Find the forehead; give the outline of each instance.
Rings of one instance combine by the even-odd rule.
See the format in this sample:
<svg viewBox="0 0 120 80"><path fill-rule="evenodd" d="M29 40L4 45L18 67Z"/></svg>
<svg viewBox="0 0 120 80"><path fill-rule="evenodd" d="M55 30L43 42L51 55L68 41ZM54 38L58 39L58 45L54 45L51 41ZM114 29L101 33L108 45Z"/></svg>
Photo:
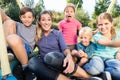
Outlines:
<svg viewBox="0 0 120 80"><path fill-rule="evenodd" d="M51 18L51 16L47 13L45 14L41 14L41 18Z"/></svg>
<svg viewBox="0 0 120 80"><path fill-rule="evenodd" d="M20 16L32 16L33 18L33 16L32 12L27 12L24 14Z"/></svg>
<svg viewBox="0 0 120 80"><path fill-rule="evenodd" d="M98 23L103 23L110 22L108 19L98 19Z"/></svg>
<svg viewBox="0 0 120 80"><path fill-rule="evenodd" d="M69 6L65 8L65 11L71 10L74 11L73 7Z"/></svg>

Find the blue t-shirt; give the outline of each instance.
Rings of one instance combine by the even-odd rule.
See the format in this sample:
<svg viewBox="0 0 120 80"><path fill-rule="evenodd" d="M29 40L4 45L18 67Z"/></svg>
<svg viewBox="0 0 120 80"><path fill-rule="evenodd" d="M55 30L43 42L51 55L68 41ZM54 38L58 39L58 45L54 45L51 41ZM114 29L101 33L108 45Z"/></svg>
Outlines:
<svg viewBox="0 0 120 80"><path fill-rule="evenodd" d="M50 34L46 36L43 34L42 37L38 42L38 44L40 51L41 56L43 56L49 52L63 52L67 47L67 46L64 40L62 33L59 31L54 29L50 32L52 33L48 33Z"/></svg>
<svg viewBox="0 0 120 80"><path fill-rule="evenodd" d="M109 58L115 58L116 54L118 51L118 47L115 47L103 46L97 43L99 39L103 39L107 38L104 36L99 32L95 34L93 38L94 38L94 42L95 42L97 47L95 51L94 55L100 56L106 59ZM120 32L116 31L116 35L117 33L116 38L112 39L113 40L120 39Z"/></svg>
<svg viewBox="0 0 120 80"><path fill-rule="evenodd" d="M89 42L91 43L87 46L84 46L81 42L77 44L77 50L83 50L86 54L87 52L88 58L91 58L92 57L95 50L96 50L96 46L93 42Z"/></svg>

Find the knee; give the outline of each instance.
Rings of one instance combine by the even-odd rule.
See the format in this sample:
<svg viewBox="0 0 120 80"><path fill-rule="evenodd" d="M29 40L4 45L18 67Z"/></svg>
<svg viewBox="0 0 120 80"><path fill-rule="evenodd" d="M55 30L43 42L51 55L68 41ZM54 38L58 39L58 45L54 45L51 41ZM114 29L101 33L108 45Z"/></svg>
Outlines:
<svg viewBox="0 0 120 80"><path fill-rule="evenodd" d="M38 66L36 62L36 60L37 62L36 57L33 57L29 60L28 65L29 69L33 70L37 68L35 67Z"/></svg>
<svg viewBox="0 0 120 80"><path fill-rule="evenodd" d="M104 64L103 60L99 57L96 56L94 57L87 63L82 67L90 74L93 75L97 75L104 71Z"/></svg>
<svg viewBox="0 0 120 80"><path fill-rule="evenodd" d="M11 34L13 35L9 35L6 40L8 44L8 45L12 47L13 46L18 46L18 44L22 43L22 39L18 36L15 34Z"/></svg>
<svg viewBox="0 0 120 80"><path fill-rule="evenodd" d="M64 55L62 53L58 52L50 52L46 54L44 58L44 62L48 65L55 67L59 67L58 68L62 66L63 65Z"/></svg>

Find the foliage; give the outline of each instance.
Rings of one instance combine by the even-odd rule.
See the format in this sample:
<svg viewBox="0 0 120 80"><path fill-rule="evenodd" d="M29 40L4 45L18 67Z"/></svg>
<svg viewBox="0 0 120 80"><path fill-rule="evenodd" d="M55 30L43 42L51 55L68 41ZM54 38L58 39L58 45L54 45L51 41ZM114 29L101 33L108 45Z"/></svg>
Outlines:
<svg viewBox="0 0 120 80"><path fill-rule="evenodd" d="M3 10L4 9L6 13L6 14L14 20L19 21L19 8L17 4L16 5L16 0L2 0L0 4Z"/></svg>
<svg viewBox="0 0 120 80"><path fill-rule="evenodd" d="M96 18L100 13L105 12L106 12L110 4L111 0L98 0L98 2L96 2L95 8L94 12L92 16L93 19L97 19ZM112 9L114 9L110 11L112 11L111 14L113 17L114 18L119 16L120 12L120 5L116 3Z"/></svg>
<svg viewBox="0 0 120 80"><path fill-rule="evenodd" d="M120 15L119 17L115 18L113 23L116 28L119 29L120 29Z"/></svg>
<svg viewBox="0 0 120 80"><path fill-rule="evenodd" d="M67 0L67 3L73 3L76 7L76 9L81 8L83 3L83 1L81 0Z"/></svg>
<svg viewBox="0 0 120 80"><path fill-rule="evenodd" d="M82 10L84 9L82 9L81 8L77 10L75 16L76 19L80 22L81 22L83 27L86 26L88 26L89 21L90 21L88 13L86 13Z"/></svg>
<svg viewBox="0 0 120 80"><path fill-rule="evenodd" d="M120 13L120 5L119 4L115 4L115 8L114 8L112 13L114 13L112 15L114 18L119 17Z"/></svg>
<svg viewBox="0 0 120 80"><path fill-rule="evenodd" d="M16 0L0 0L0 5L2 9L4 10L9 17L11 17L13 20L15 20L15 21L20 21L20 19L19 19L19 11L20 11L19 7L16 1ZM33 2L34 2L34 0L30 0L31 2L29 4L23 4L23 6L31 6L31 8L35 11L35 16L37 16L39 12L41 12L41 8L40 7L41 5L40 4L36 4L36 6L33 7ZM41 0L39 0L39 3ZM32 6L31 5L32 5Z"/></svg>
<svg viewBox="0 0 120 80"><path fill-rule="evenodd" d="M96 19L96 18L100 13L105 12L106 12L107 9L110 3L110 0L98 0L100 1L96 2L94 13L92 17L95 19Z"/></svg>

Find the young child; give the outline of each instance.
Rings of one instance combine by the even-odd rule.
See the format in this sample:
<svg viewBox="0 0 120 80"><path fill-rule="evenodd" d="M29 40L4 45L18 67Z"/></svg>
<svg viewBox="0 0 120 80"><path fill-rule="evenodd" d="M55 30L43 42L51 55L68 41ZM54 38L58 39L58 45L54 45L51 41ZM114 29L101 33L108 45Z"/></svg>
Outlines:
<svg viewBox="0 0 120 80"><path fill-rule="evenodd" d="M36 33L36 29L35 25L32 24L34 20L35 16L34 18L34 12L31 8L27 7L24 7L20 9L20 19L22 23L14 21L15 22L9 22L11 25L9 26L7 25L8 23L7 21L6 25L4 25L6 37L6 41L8 45L13 51L16 57L20 62L22 66L23 71L25 71L27 67L28 63L28 53L31 53L33 50L35 45L35 41L34 41ZM9 34L10 31L13 34ZM30 80L30 78L28 79Z"/></svg>
<svg viewBox="0 0 120 80"><path fill-rule="evenodd" d="M75 47L77 43L77 30L80 30L82 28L82 24L77 20L74 18L75 14L75 6L71 3L67 4L67 5L64 10L65 19L64 19L59 22L59 26L58 26L60 31L63 33L64 38L67 45L71 50L75 49Z"/></svg>
<svg viewBox="0 0 120 80"><path fill-rule="evenodd" d="M72 50L72 56L76 56L77 58L77 62L79 66L83 66L87 61L88 63L88 59L92 57L92 52L93 54L96 48L96 45L92 42L91 41L93 35L92 34L92 29L89 27L84 27L79 31L79 35L80 41L77 45L77 50Z"/></svg>

